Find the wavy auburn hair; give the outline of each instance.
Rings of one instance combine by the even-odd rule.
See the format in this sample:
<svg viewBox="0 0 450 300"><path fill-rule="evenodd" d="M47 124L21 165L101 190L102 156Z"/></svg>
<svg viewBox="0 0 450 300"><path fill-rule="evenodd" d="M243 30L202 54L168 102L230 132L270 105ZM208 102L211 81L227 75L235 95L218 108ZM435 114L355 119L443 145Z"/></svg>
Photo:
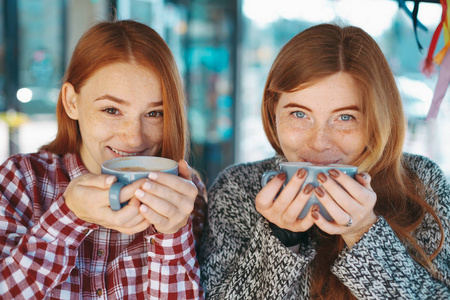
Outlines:
<svg viewBox="0 0 450 300"><path fill-rule="evenodd" d="M160 79L163 99L163 112L164 118L163 141L160 156L170 158L177 161L185 158L188 152L188 134L185 107L185 98L180 77L175 60L169 47L155 31L146 25L130 20L120 20L122 21L101 22L89 29L80 39L74 51L63 81L71 83L77 93L94 73L107 65L120 62L129 63L136 63L155 72ZM56 111L58 126L57 136L53 141L41 148L60 155L67 153L78 153L82 140L77 121L71 119L66 113L62 103L62 93L60 90Z"/></svg>
<svg viewBox="0 0 450 300"><path fill-rule="evenodd" d="M432 260L441 250L444 240L444 234L441 222L432 208L424 199L424 189L417 177L403 162L402 152L406 129L406 123L401 100L394 77L386 59L375 41L362 29L350 26L344 27L332 24L322 24L310 28L298 34L283 47L273 63L265 85L262 106L262 117L264 129L269 141L278 154L283 154L277 134L275 110L282 93L288 93L304 89L333 74L344 72L352 76L358 88L361 99L361 109L365 117L365 133L368 138L366 149L353 164L359 167L359 172L366 171L371 175L373 188L377 195L377 202L374 209L376 214L384 217L398 236L408 247L410 255L433 274L437 276ZM330 267L344 246L341 236L332 236L317 231L318 242L317 255L313 263L314 269L311 291L313 298L326 299L351 299L355 297L349 291L330 271ZM420 224L427 212L431 214L439 226L441 233L440 245L436 245L436 250L430 256L419 246L411 234Z"/></svg>

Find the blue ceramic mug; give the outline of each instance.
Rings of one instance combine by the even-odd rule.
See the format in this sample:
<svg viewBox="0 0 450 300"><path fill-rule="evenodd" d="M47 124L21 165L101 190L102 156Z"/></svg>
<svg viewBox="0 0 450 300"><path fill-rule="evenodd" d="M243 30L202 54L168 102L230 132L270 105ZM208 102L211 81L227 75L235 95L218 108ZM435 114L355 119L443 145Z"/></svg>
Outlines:
<svg viewBox="0 0 450 300"><path fill-rule="evenodd" d="M119 198L120 191L124 186L142 178L147 178L149 173L156 171L178 175L178 163L175 161L167 158L151 156L132 156L128 157L121 157L108 160L103 162L101 166L101 173L117 176L117 180L111 187L109 193L109 197L111 209L115 210L119 210L128 203L127 202L121 204Z"/></svg>
<svg viewBox="0 0 450 300"><path fill-rule="evenodd" d="M317 187L321 184L318 182L317 175L320 173L328 173L328 170L333 169L337 169L355 179L358 170L357 167L348 165L340 164L320 165L316 165L306 162L284 162L280 164L280 171L269 170L264 173L261 180L262 187L264 187L270 179L281 173L285 173L287 179L283 187L296 173L299 169L304 168L308 173L306 178L301 188L302 190L305 185L310 184L315 187ZM312 205L317 204L320 210L319 211L326 220L333 221L333 219L326 210L321 203L313 193L298 217L298 219L302 219L306 216Z"/></svg>

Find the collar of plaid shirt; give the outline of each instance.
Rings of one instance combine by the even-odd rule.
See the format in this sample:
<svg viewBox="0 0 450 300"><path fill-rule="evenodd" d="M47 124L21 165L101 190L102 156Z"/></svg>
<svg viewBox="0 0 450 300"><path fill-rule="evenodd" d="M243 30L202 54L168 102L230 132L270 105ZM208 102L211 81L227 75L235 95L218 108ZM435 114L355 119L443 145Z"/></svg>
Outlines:
<svg viewBox="0 0 450 300"><path fill-rule="evenodd" d="M87 172L78 155L69 153L62 157L43 151L37 153L12 156L0 166L0 298L5 299L25 298L30 299L45 299L105 298L120 299L124 298L149 299L173 298L194 299L203 298L203 291L199 283L200 273L196 257L191 221L183 228L174 234L155 233L150 229L135 235L128 235L89 223L77 218L66 206L62 195L70 180Z"/></svg>

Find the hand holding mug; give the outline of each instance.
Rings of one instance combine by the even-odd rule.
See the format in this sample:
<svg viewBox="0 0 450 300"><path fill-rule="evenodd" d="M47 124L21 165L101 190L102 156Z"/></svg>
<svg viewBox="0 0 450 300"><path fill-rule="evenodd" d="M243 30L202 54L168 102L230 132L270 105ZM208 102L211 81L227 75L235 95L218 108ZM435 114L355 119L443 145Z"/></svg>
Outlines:
<svg viewBox="0 0 450 300"><path fill-rule="evenodd" d="M318 213L313 214L314 222L320 229L329 234L340 234L350 249L372 225L376 222L377 218L373 210L377 199L376 195L370 185L370 178L369 174L365 173L358 174L354 179L338 170L333 170L326 174L319 175L319 179L321 186L315 189L315 194L326 209L336 222L330 222Z"/></svg>
<svg viewBox="0 0 450 300"><path fill-rule="evenodd" d="M115 176L105 175L99 175L88 173L73 179L69 184L63 195L67 206L77 217L87 222L95 224L127 234L131 235L142 231L149 227L150 223L140 213L139 209L140 203L134 196L134 192L139 186L143 184L143 180L137 181L123 189L121 194L125 197L131 198L127 207L119 211L115 211L111 210L109 200L109 191L111 186L116 180Z"/></svg>
<svg viewBox="0 0 450 300"><path fill-rule="evenodd" d="M111 208L119 210L126 205L127 198L123 198L121 190L127 188L129 183L142 178L147 178L134 193L134 197L139 200L140 204L139 209L142 216L155 227L158 232L169 233L174 233L182 227L186 225L192 211L198 191L192 181L190 168L185 161L181 160L178 165L175 161L166 158L148 157L139 157L119 158L104 162L102 165L102 173L106 173L114 175L118 177L118 183L112 186L110 193Z"/></svg>

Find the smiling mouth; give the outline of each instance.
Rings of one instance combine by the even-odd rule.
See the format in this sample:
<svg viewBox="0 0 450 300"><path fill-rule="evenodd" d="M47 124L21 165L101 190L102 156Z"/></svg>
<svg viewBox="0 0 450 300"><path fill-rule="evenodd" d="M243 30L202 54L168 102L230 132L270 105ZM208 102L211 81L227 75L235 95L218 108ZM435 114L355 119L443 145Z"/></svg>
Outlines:
<svg viewBox="0 0 450 300"><path fill-rule="evenodd" d="M115 149L111 147L107 147L109 148L115 153L122 156L133 156L140 155L138 154L142 153L142 151L138 152L125 152Z"/></svg>

